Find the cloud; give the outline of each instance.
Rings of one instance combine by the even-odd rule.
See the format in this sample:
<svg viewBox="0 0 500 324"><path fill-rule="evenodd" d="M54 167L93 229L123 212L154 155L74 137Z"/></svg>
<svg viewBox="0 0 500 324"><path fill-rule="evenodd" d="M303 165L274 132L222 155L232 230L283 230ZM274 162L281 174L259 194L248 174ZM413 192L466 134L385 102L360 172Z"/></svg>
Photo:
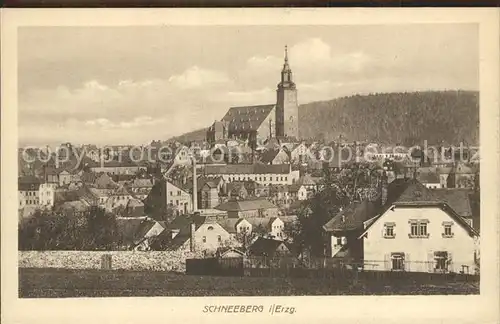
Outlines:
<svg viewBox="0 0 500 324"><path fill-rule="evenodd" d="M366 73L374 67L378 63L376 59L360 50L350 52L334 51L331 46L319 38L310 38L291 46L289 50L289 63L295 75L299 77L303 82L315 82L326 79L333 80ZM259 78L258 73L262 79L277 78L284 62L283 57L271 56L251 56L246 63L246 68L241 75L254 78Z"/></svg>
<svg viewBox="0 0 500 324"><path fill-rule="evenodd" d="M199 68L198 66L194 66L181 73L183 74L171 76L168 81L177 87L181 89L188 89L204 87L224 84L230 82L229 78L225 73L217 71L206 69Z"/></svg>

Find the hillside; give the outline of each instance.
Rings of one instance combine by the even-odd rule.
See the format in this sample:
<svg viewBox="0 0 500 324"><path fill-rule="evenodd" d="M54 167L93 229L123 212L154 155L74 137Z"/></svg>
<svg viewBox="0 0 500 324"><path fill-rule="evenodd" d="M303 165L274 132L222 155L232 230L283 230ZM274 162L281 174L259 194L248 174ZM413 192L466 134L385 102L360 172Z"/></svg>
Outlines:
<svg viewBox="0 0 500 324"><path fill-rule="evenodd" d="M430 145L442 141L451 144L464 140L471 144L479 144L479 93L468 91L429 91L427 92L397 93L357 95L325 101L308 103L299 106L299 132L301 138L312 138L330 140L336 140L341 134L346 141L363 140L376 141L382 143L398 143L411 145L427 140ZM201 129L171 138L183 142L205 140L206 129Z"/></svg>
<svg viewBox="0 0 500 324"><path fill-rule="evenodd" d="M301 138L323 138L327 140L336 140L340 134L348 141L361 140L367 140L385 143L399 143L412 145L427 140L430 144L442 141L449 143L457 143L464 140L471 144L479 144L479 93L464 91L430 91L428 92L398 93L361 95L340 98L327 101L304 104L299 107L299 130Z"/></svg>
<svg viewBox="0 0 500 324"><path fill-rule="evenodd" d="M193 131L168 139L168 141L177 141L181 143L188 143L192 141L197 141L197 142L206 140L206 132L208 128L209 127L201 129L200 129Z"/></svg>

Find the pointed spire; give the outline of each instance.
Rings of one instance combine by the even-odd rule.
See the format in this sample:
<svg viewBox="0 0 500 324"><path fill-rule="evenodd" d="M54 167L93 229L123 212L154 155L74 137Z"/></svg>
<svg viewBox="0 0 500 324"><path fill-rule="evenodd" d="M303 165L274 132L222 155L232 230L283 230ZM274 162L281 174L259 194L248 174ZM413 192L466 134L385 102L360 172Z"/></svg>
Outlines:
<svg viewBox="0 0 500 324"><path fill-rule="evenodd" d="M290 69L288 61L288 47L289 46L285 45L285 56L284 60L283 71L290 71Z"/></svg>

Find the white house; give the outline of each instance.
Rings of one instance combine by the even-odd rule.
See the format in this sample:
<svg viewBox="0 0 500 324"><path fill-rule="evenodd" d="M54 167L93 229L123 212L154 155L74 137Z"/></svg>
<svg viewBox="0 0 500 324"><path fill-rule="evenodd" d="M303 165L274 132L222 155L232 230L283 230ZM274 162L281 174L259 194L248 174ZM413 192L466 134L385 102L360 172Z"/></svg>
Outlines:
<svg viewBox="0 0 500 324"><path fill-rule="evenodd" d="M477 259L479 248L479 233L475 230L445 202L435 198L427 188L415 179L398 179L392 183L400 187L396 195L389 195L397 198L388 200L381 210L380 214L365 222L365 230L359 237L363 241L363 259L365 270L428 272L455 272L474 273L476 269Z"/></svg>
<svg viewBox="0 0 500 324"><path fill-rule="evenodd" d="M47 207L52 207L54 206L55 198L55 192L57 185L58 184L52 183L42 183L44 184L40 184L39 191L39 202L40 206Z"/></svg>
<svg viewBox="0 0 500 324"><path fill-rule="evenodd" d="M265 186L272 185L290 185L299 179L299 171L292 170L290 164L277 164L273 165L257 164L230 164L228 165L207 165L204 170L204 174L208 177L221 177L226 181L247 181L251 180Z"/></svg>

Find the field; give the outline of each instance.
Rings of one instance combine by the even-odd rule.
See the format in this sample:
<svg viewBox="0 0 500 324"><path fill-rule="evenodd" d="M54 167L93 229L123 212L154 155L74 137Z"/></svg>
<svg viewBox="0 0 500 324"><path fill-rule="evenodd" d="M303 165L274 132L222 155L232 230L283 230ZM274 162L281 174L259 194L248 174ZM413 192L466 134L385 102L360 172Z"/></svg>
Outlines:
<svg viewBox="0 0 500 324"><path fill-rule="evenodd" d="M90 297L155 296L289 296L312 295L398 295L417 294L427 295L448 294L479 294L479 282L418 282L414 280L405 279L396 281L380 280L361 280L357 281L313 278L289 278L190 276L178 273L167 272L82 270L48 269L41 269L19 268L19 297L24 298Z"/></svg>

